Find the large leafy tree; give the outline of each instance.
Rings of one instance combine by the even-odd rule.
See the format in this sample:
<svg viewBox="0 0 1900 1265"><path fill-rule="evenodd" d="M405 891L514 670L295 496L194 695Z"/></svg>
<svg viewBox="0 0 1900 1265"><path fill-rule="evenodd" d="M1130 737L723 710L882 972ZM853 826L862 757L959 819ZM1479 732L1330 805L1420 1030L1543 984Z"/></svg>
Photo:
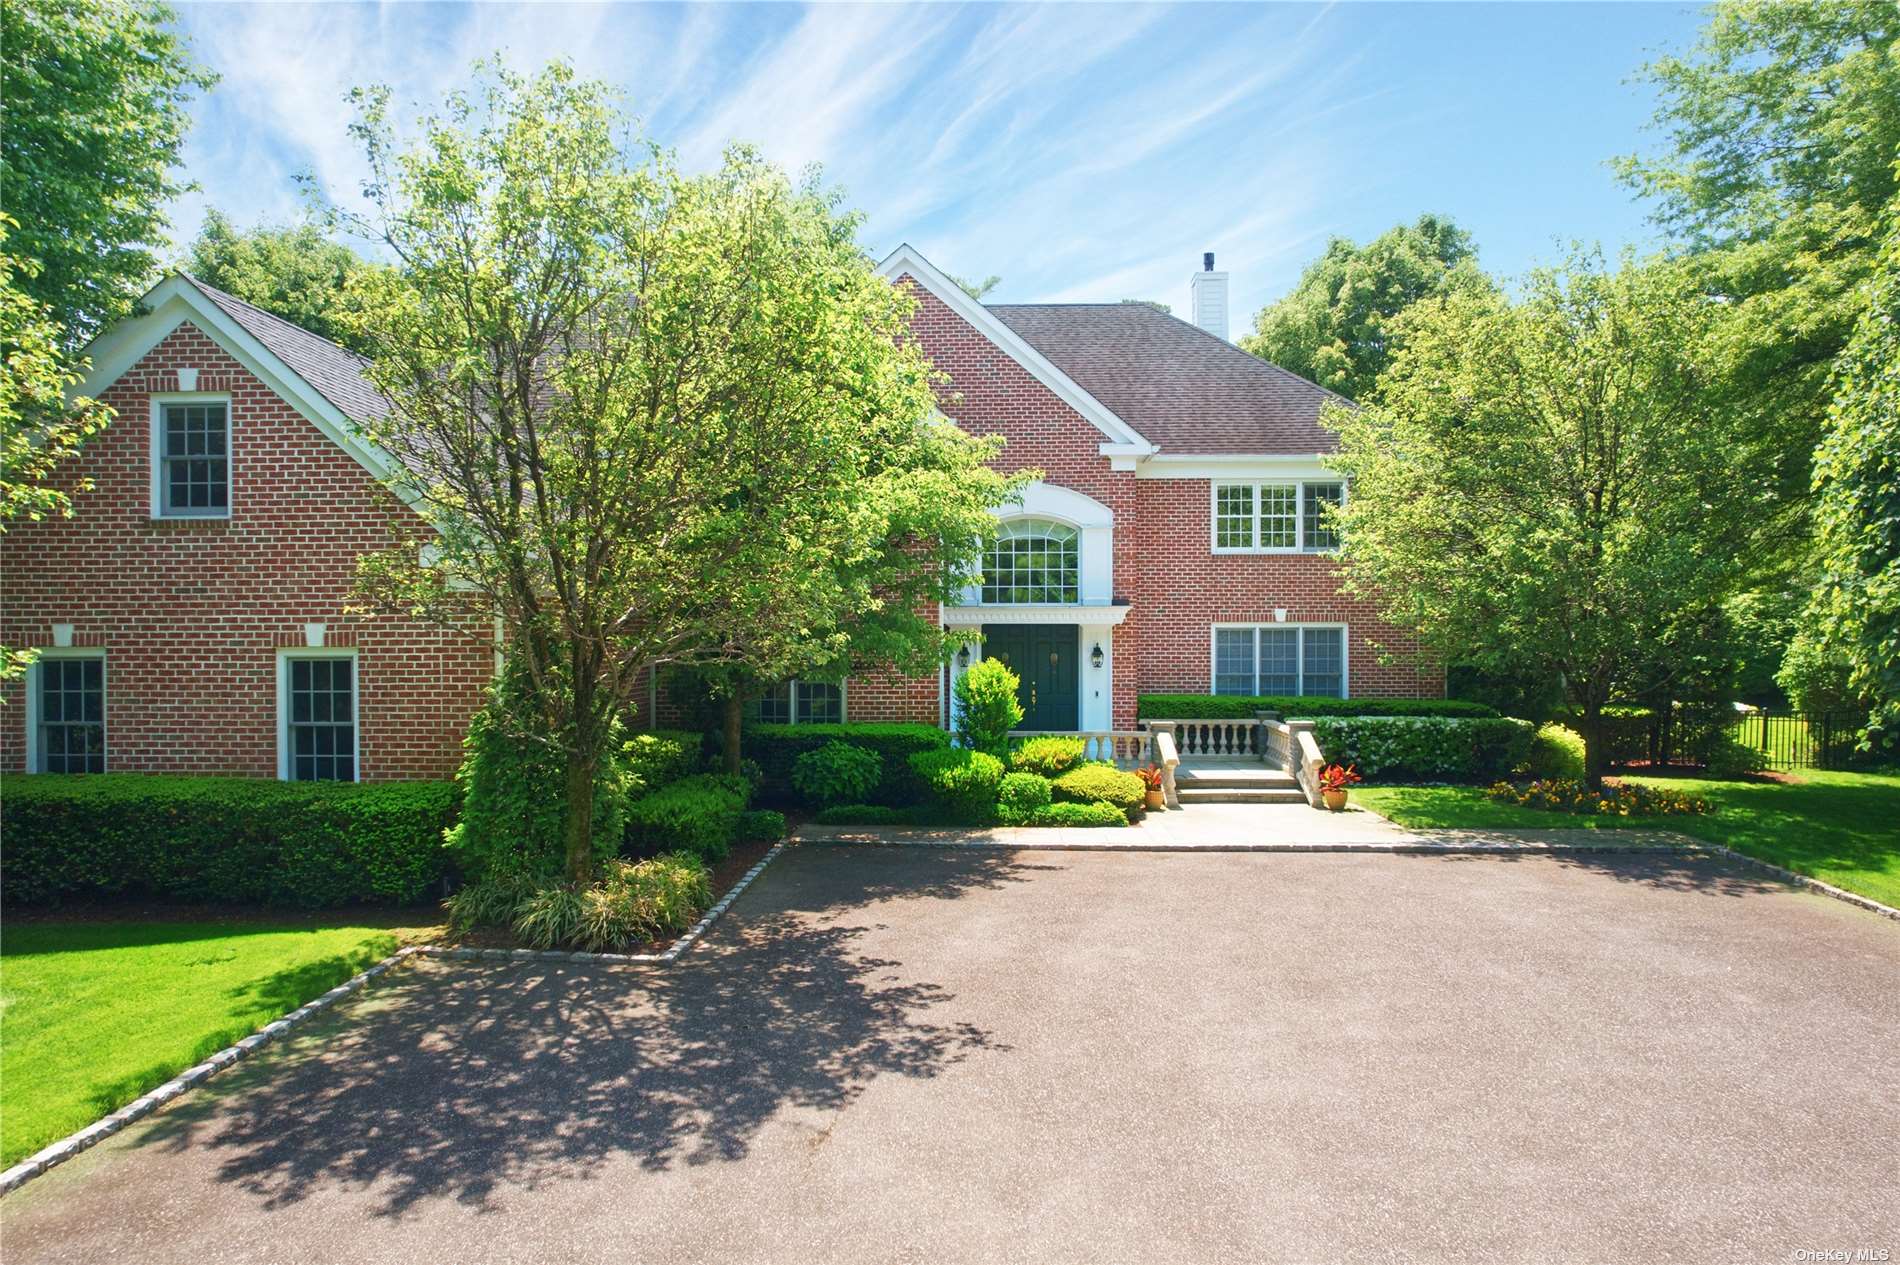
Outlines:
<svg viewBox="0 0 1900 1265"><path fill-rule="evenodd" d="M1673 232L1709 291L1724 301L1721 333L1733 404L1779 435L1783 453L1777 484L1791 498L1807 493L1810 457L1824 425L1833 367L1855 325L1862 287L1876 265L1882 210L1896 193L1893 158L1900 143L1900 7L1888 0L1841 0L1825 4L1795 4L1766 0L1715 4L1695 46L1684 55L1663 57L1644 69L1660 98L1655 123L1664 140L1657 152L1620 159L1619 173L1636 190L1654 200L1656 221Z"/></svg>
<svg viewBox="0 0 1900 1265"><path fill-rule="evenodd" d="M589 876L594 785L608 736L651 665L735 662L848 629L883 603L967 578L1005 482L982 464L994 449L935 418L932 371L907 334L910 300L878 276L854 238L857 222L813 177L796 184L746 149L731 149L717 171L689 178L663 153L633 140L608 91L557 63L529 78L491 67L397 146L383 89L360 93L356 130L369 156L371 213L351 227L384 240L396 266L364 277L354 324L373 354L372 376L391 406L367 433L402 464L397 486L432 519L437 534L366 559L361 580L366 602L463 619L472 600L501 615L514 657L566 758L566 870L575 881ZM915 610L886 643L852 641L854 652L940 654L941 634Z"/></svg>
<svg viewBox="0 0 1900 1265"><path fill-rule="evenodd" d="M1880 264L1864 293L1865 306L1838 367L1837 390L1825 439L1816 457L1821 577L1810 612L1812 636L1822 651L1835 651L1847 668L1846 687L1873 708L1864 741L1872 748L1900 749L1900 198L1889 211L1889 225Z"/></svg>
<svg viewBox="0 0 1900 1265"><path fill-rule="evenodd" d="M1591 779L1605 772L1602 711L1611 698L1667 688L1668 648L1745 580L1754 545L1776 528L1758 472L1774 456L1751 430L1735 427L1711 387L1722 369L1708 342L1718 311L1682 269L1667 265L1605 267L1599 258L1584 256L1527 277L1520 302L1485 291L1462 291L1421 301L1401 318L1402 345L1371 407L1328 414L1343 442L1337 463L1354 481L1343 515L1350 587L1377 598L1392 619L1419 628L1429 644L1452 661L1529 663L1563 684L1583 730Z"/></svg>
<svg viewBox="0 0 1900 1265"><path fill-rule="evenodd" d="M328 236L313 222L289 226L261 226L239 231L226 216L214 208L206 212L200 232L188 250L183 266L199 279L326 338L360 351L363 343L343 317L352 280L373 266L348 246Z"/></svg>
<svg viewBox="0 0 1900 1265"><path fill-rule="evenodd" d="M1362 247L1343 237L1332 238L1323 254L1306 268L1293 292L1257 313L1254 333L1240 340L1244 349L1356 401L1366 399L1393 354L1392 319L1421 298L1461 290L1483 292L1492 286L1478 267L1470 235L1446 217L1428 214L1409 225L1398 225Z"/></svg>
<svg viewBox="0 0 1900 1265"><path fill-rule="evenodd" d="M125 0L9 0L0 7L0 77L5 83L5 125L0 130L0 202L18 222L9 250L17 257L36 262L35 271L15 277L22 291L60 323L62 341L78 346L123 312L149 284L166 230L165 207L187 186L174 174L189 122L187 106L195 91L210 87L214 78L193 62L166 5Z"/></svg>

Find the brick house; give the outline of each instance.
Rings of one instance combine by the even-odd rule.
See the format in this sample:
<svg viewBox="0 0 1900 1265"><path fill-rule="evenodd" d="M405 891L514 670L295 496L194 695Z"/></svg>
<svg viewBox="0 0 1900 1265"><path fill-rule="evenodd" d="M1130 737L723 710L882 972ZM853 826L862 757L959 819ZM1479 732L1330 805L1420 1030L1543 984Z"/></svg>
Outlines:
<svg viewBox="0 0 1900 1265"><path fill-rule="evenodd" d="M388 459L357 438L351 425L385 407L352 353L188 277L171 276L147 295L145 312L100 337L83 390L113 405L118 417L61 472L93 486L75 494L73 519L15 524L0 541L0 641L44 652L0 709L0 770L234 773L261 777L375 779L447 776L458 762L460 735L496 663L495 630L343 614L356 559L417 517L384 483ZM1413 640L1339 589L1322 512L1346 490L1324 465L1334 437L1317 422L1330 393L1227 343L1227 278L1208 257L1190 282L1191 324L1142 304L981 305L906 245L883 262L881 272L916 295L915 335L951 383L942 410L969 431L1006 437L1002 466L1044 473L1005 514L981 584L941 613L946 625L980 630L983 640L933 678L872 674L840 682L784 682L757 705L765 720L947 720L953 678L984 653L1007 658L1024 678L1025 729L1132 729L1138 694L1155 692L1423 697L1443 694L1443 674L1412 661ZM655 688L644 716L665 721L673 709Z"/></svg>

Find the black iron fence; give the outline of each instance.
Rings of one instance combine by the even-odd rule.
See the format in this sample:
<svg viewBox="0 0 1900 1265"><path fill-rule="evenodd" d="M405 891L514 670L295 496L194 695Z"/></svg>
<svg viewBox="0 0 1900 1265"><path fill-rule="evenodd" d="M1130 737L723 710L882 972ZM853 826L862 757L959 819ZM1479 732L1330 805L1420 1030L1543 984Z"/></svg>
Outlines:
<svg viewBox="0 0 1900 1265"><path fill-rule="evenodd" d="M1781 770L1843 768L1856 760L1856 747L1865 716L1857 712L1798 711L1791 709L1761 709L1738 713L1723 705L1671 705L1661 708L1616 707L1606 710L1604 735L1611 763L1621 765L1701 765L1717 763L1732 742L1758 753L1765 768Z"/></svg>
<svg viewBox="0 0 1900 1265"><path fill-rule="evenodd" d="M1764 709L1741 715L1728 732L1737 742L1759 752L1770 769L1831 769L1843 767L1853 759L1864 717L1858 714Z"/></svg>

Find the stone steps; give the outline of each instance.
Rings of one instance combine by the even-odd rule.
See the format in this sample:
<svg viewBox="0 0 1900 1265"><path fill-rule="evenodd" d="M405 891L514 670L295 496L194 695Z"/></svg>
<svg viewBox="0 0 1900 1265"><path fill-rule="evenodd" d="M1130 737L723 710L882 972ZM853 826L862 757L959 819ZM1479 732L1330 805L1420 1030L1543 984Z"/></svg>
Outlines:
<svg viewBox="0 0 1900 1265"><path fill-rule="evenodd" d="M1216 803L1243 804L1306 804L1305 795L1295 786L1275 788L1249 787L1207 787L1203 785L1179 784L1177 790L1179 801L1183 806Z"/></svg>

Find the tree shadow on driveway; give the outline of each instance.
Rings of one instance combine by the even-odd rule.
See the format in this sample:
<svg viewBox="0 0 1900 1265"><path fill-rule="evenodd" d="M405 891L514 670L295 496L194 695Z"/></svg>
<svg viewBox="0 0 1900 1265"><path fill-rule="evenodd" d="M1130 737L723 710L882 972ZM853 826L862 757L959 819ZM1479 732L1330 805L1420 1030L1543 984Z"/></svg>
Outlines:
<svg viewBox="0 0 1900 1265"><path fill-rule="evenodd" d="M709 943L668 971L532 962L473 966L421 960L386 976L367 1001L319 1024L305 1041L261 1057L167 1112L142 1144L216 1157L213 1176L255 1194L267 1208L289 1205L339 1183L375 1186L382 1215L399 1215L419 1201L446 1196L481 1207L498 1188L582 1177L622 1157L654 1170L742 1158L762 1128L788 1108L822 1113L848 1107L878 1076L932 1077L972 1056L1008 1050L986 1030L944 1015L955 996L896 962L861 953L859 906L903 887L902 877L884 865L858 878L843 858L827 858L747 894ZM1021 867L1005 855L919 857L922 884L941 897L1009 883Z"/></svg>

